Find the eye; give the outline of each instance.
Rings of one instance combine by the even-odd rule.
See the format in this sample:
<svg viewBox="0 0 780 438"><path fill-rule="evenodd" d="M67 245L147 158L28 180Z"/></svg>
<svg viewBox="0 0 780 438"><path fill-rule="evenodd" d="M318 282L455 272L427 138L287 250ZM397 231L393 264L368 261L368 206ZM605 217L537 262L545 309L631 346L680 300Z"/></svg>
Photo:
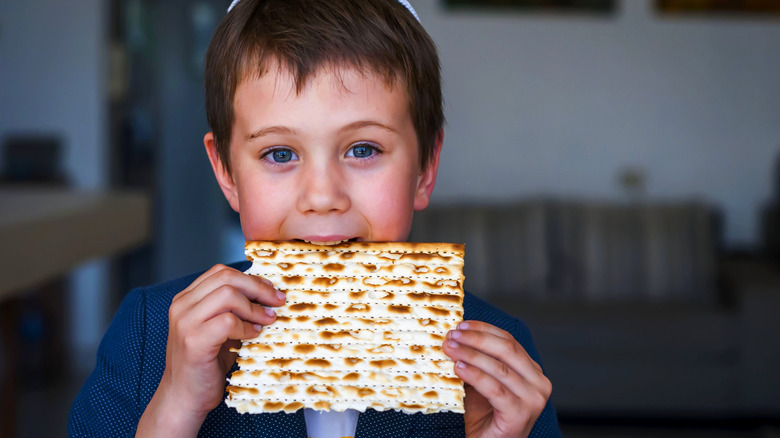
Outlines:
<svg viewBox="0 0 780 438"><path fill-rule="evenodd" d="M362 159L368 158L380 152L378 148L374 145L365 142L361 142L351 146L346 155L348 157L352 157Z"/></svg>
<svg viewBox="0 0 780 438"><path fill-rule="evenodd" d="M297 154L290 149L285 147L275 147L268 150L263 153L261 157L262 159L270 161L272 163L286 163L290 161L298 159Z"/></svg>

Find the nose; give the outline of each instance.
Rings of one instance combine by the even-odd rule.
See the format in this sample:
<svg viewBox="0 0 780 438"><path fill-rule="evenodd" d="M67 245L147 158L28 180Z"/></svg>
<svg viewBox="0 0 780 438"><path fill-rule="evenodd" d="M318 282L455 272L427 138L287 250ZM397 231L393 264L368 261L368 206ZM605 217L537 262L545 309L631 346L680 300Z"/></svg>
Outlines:
<svg viewBox="0 0 780 438"><path fill-rule="evenodd" d="M318 214L335 213L346 211L350 206L350 199L347 192L347 187L338 165L332 164L321 164L307 170L297 204L298 210L303 213L314 213Z"/></svg>

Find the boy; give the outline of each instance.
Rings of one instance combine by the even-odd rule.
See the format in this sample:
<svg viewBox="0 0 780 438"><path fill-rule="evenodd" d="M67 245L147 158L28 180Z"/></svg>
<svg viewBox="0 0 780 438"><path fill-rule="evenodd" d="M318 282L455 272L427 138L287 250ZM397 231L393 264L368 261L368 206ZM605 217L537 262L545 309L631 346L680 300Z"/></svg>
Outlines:
<svg viewBox="0 0 780 438"><path fill-rule="evenodd" d="M410 230L413 212L427 207L434 184L444 134L440 77L436 48L409 8L396 0L240 0L215 31L206 59L206 108L211 131L203 140L218 183L232 208L238 212L246 240L299 240L325 242L346 240L405 241ZM311 412L240 415L223 403L226 378L236 357L228 350L275 320L274 308L286 300L267 280L243 274L249 263L215 266L203 274L132 292L124 301L102 343L97 366L74 403L69 424L70 435L197 436L306 436L326 438L332 424L346 425L338 436L459 436L480 437L559 436L558 426L549 399L551 384L543 374L529 334L523 324L468 294L464 301L466 321L448 335L442 350L456 362L456 373L466 383L465 416L451 413L409 415L393 411L333 413L324 420Z"/></svg>

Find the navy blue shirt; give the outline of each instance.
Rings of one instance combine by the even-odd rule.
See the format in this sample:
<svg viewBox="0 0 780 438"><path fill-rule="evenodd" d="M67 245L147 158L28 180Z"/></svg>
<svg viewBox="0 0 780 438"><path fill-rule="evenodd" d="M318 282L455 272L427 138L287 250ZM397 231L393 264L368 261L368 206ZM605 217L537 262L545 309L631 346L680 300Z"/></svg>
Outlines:
<svg viewBox="0 0 780 438"><path fill-rule="evenodd" d="M96 366L77 396L71 410L68 425L68 436L132 436L143 413L156 390L164 371L168 329L168 310L174 296L193 282L202 273L198 273L162 284L133 290L123 301L99 347ZM465 435L463 415L454 413L418 414L411 415L391 410L380 412L370 409L359 415L355 438L382 437L460 437ZM240 414L222 403L208 414L198 436L209 437L307 437L303 409L294 413ZM512 334L535 361L541 363L527 327L521 322L467 292L464 299L464 319L485 321ZM532 429L531 437L559 437L560 433L553 405L549 402ZM237 269L244 271L250 266L249 262L232 265Z"/></svg>

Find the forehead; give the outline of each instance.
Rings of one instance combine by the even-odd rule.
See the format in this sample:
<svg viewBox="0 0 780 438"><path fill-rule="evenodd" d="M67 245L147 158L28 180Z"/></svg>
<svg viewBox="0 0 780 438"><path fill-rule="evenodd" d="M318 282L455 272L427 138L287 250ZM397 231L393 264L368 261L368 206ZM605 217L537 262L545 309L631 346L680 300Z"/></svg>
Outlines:
<svg viewBox="0 0 780 438"><path fill-rule="evenodd" d="M233 101L237 122L247 111L269 113L267 105L290 107L323 104L332 104L335 111L344 109L340 105L348 105L364 111L393 114L397 117L411 117L408 93L398 78L359 68L339 66L323 66L310 74L302 80L288 69L275 64L263 71L246 74L237 86Z"/></svg>
<svg viewBox="0 0 780 438"><path fill-rule="evenodd" d="M387 88L393 91L397 88L406 96L408 96L406 85L397 72L389 71L380 71L364 64L358 65L347 64L343 65L328 63L308 68L301 66L288 66L273 58L263 60L259 59L253 64L244 64L238 75L239 79L236 85L237 91L244 82L272 78L277 85L294 90L298 94L304 91L312 82L325 77L349 91L346 86L349 81L359 77L367 81L384 84Z"/></svg>

